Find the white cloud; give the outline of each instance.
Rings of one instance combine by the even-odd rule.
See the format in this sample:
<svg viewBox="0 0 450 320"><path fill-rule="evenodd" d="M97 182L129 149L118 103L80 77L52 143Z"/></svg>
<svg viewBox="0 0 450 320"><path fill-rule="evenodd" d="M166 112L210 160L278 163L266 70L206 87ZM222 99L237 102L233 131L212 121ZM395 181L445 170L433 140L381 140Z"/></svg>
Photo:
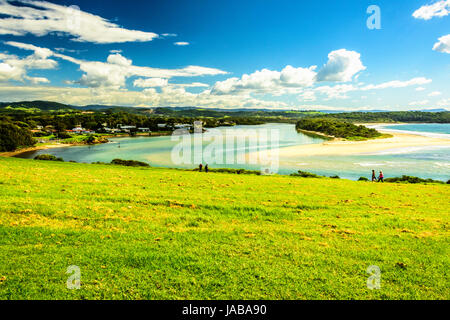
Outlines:
<svg viewBox="0 0 450 320"><path fill-rule="evenodd" d="M139 78L134 81L134 86L137 87L145 88L156 87L163 87L168 85L168 79L158 78L146 78L148 79Z"/></svg>
<svg viewBox="0 0 450 320"><path fill-rule="evenodd" d="M429 104L429 100L423 100L419 101L414 101L410 103L409 102L409 106L421 106Z"/></svg>
<svg viewBox="0 0 450 320"><path fill-rule="evenodd" d="M433 97L440 96L442 93L438 91L435 91L430 93L429 92L428 96Z"/></svg>
<svg viewBox="0 0 450 320"><path fill-rule="evenodd" d="M232 108L285 108L289 106L286 103L278 101L266 101L253 98L249 96L240 96L226 95L220 96L210 95L209 89L197 94L184 91L184 88L164 87L159 94L154 88L149 88L142 91L129 91L121 89L119 90L108 88L81 88L59 87L0 86L0 100L7 101L39 100L54 101L63 101L69 104L77 105L100 104L110 105L149 106L194 106L209 107Z"/></svg>
<svg viewBox="0 0 450 320"><path fill-rule="evenodd" d="M449 53L450 55L450 34L447 35L442 37L438 39L438 42L434 44L433 50L444 53Z"/></svg>
<svg viewBox="0 0 450 320"><path fill-rule="evenodd" d="M442 17L447 16L450 12L450 0L443 0L427 5L425 5L421 7L413 13L413 17L417 19L429 20L433 18L434 17Z"/></svg>
<svg viewBox="0 0 450 320"><path fill-rule="evenodd" d="M190 44L189 42L175 42L174 45L179 46L186 46Z"/></svg>
<svg viewBox="0 0 450 320"><path fill-rule="evenodd" d="M313 90L306 90L298 96L299 100L308 101L316 101L317 99Z"/></svg>
<svg viewBox="0 0 450 320"><path fill-rule="evenodd" d="M423 87L418 87L414 90L418 91L422 91L427 90Z"/></svg>
<svg viewBox="0 0 450 320"><path fill-rule="evenodd" d="M251 74L245 74L240 78L235 77L227 79L228 80L218 82L213 86L212 93L215 94L237 94L252 91L260 93L270 92L271 93L277 95L289 92L293 93L297 90L290 90L290 88L298 88L311 86L315 83L316 73L314 70L315 66L308 68L295 68L289 65L279 72L266 69L259 70Z"/></svg>
<svg viewBox="0 0 450 320"><path fill-rule="evenodd" d="M57 53L45 48L41 48L27 44L15 42L7 42L6 44L27 50L31 50L35 51L35 55L43 57L52 56L77 64L84 73L78 82L82 85L95 88L102 87L108 87L117 89L125 86L126 80L131 77L136 76L148 78L195 77L209 75L217 75L226 74L227 72L217 69L198 66L188 66L184 68L176 69L165 69L136 66L132 65L132 60L126 58L118 53L108 55L107 62L91 61L86 61L78 59L65 55ZM48 59L35 59L31 65L44 62L48 63L52 62L56 64L56 61Z"/></svg>
<svg viewBox="0 0 450 320"><path fill-rule="evenodd" d="M417 77L407 81L402 81L396 80L383 83L376 85L368 85L361 88L361 90L385 89L390 88L400 88L417 85L422 85L427 84L433 82L431 81L433 80L422 77Z"/></svg>
<svg viewBox="0 0 450 320"><path fill-rule="evenodd" d="M450 107L450 98L446 98L448 99L441 99L441 100L437 102L437 105L440 107Z"/></svg>
<svg viewBox="0 0 450 320"><path fill-rule="evenodd" d="M322 86L315 88L315 91L327 95L328 99L346 99L348 98L347 93L350 92L355 91L358 89L352 85L346 84L339 84L341 85L329 86Z"/></svg>
<svg viewBox="0 0 450 320"><path fill-rule="evenodd" d="M125 29L101 17L76 9L76 7L68 7L44 1L22 0L18 0L21 6L13 5L7 0L0 0L0 14L8 17L0 18L0 34L7 35L23 36L29 34L40 36L57 33L61 33L70 36L72 41L99 43L104 44L111 43L138 42L151 41L159 36L156 33Z"/></svg>
<svg viewBox="0 0 450 320"><path fill-rule="evenodd" d="M291 85L295 87L301 86L302 87L312 86L315 82L316 74L315 70L317 66L313 66L309 68L295 68L289 65L281 71L280 78L280 82L284 85L288 86Z"/></svg>
<svg viewBox="0 0 450 320"><path fill-rule="evenodd" d="M13 42L7 42L4 44L12 45L27 50L34 51L34 53L28 56L21 58L15 55L0 53L0 82L15 81L29 81L34 84L43 83L49 83L48 79L41 77L32 77L27 74L29 70L35 69L42 70L55 69L58 65L57 61L48 58L52 55L52 51L44 48L40 48L35 46Z"/></svg>
<svg viewBox="0 0 450 320"><path fill-rule="evenodd" d="M432 82L433 80L422 77L418 77L405 81L398 81L398 80L386 82L379 84L375 85L371 84L363 86L356 86L348 84L343 84L332 86L320 86L315 88L314 91L327 95L328 99L345 99L349 98L347 93L357 91L361 91L376 90L394 88L402 88L410 86L427 84Z"/></svg>
<svg viewBox="0 0 450 320"><path fill-rule="evenodd" d="M323 81L346 82L351 81L354 75L361 71L367 69L362 63L360 58L360 54L354 51L349 51L345 49L339 49L341 50L332 51L328 56L328 61L319 72L317 76L317 81Z"/></svg>

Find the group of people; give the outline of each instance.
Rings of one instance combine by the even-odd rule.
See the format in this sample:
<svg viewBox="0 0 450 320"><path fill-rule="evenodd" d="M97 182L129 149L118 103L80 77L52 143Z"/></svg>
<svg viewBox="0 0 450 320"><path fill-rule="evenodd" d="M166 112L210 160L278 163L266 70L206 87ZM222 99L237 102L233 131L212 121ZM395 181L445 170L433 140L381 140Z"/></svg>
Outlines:
<svg viewBox="0 0 450 320"><path fill-rule="evenodd" d="M384 182L384 176L382 171L379 172L379 174L378 179L377 179L375 170L372 170L372 182Z"/></svg>
<svg viewBox="0 0 450 320"><path fill-rule="evenodd" d="M206 164L204 168L206 173L208 173L209 169L208 164ZM199 172L202 172L203 168L203 164L200 164L199 167Z"/></svg>

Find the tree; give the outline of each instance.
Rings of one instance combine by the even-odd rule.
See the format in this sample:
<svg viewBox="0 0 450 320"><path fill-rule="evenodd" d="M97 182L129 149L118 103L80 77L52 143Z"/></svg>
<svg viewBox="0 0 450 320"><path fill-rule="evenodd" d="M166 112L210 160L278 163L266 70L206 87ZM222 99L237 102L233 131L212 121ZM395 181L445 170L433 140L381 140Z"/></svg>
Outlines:
<svg viewBox="0 0 450 320"><path fill-rule="evenodd" d="M33 137L31 131L26 128L22 128L12 123L8 122L0 122L0 151L13 151L21 147L27 147L35 145L36 141Z"/></svg>

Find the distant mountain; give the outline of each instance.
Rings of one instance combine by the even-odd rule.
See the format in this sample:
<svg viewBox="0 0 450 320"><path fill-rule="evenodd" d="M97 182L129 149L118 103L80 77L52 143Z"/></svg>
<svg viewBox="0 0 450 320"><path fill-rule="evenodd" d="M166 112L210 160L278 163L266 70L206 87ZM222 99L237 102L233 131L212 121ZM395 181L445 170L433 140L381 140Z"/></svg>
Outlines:
<svg viewBox="0 0 450 320"><path fill-rule="evenodd" d="M312 110L300 110L274 109L240 108L236 109L216 108L203 108L190 106L182 107L150 107L146 108L125 106L99 105L76 106L48 101L25 101L21 102L8 102L0 103L0 110L6 108L20 110L28 109L33 110L52 111L67 110L96 111L107 110L111 112L127 112L137 114L146 114L175 115L187 115L196 116L204 114L213 116L219 113L278 113L301 112L315 112ZM343 113L350 113L356 111L348 110L316 110L322 113L332 114ZM434 112L448 112L448 110L441 108L437 109L419 110L409 110L411 111ZM366 110L362 111L357 111L355 112L368 113L390 112L386 110Z"/></svg>
<svg viewBox="0 0 450 320"><path fill-rule="evenodd" d="M38 109L43 111L60 110L73 110L74 108L73 106L59 103L55 102L43 101L26 101L22 102L2 103L0 103L0 108L5 109L5 108L16 109Z"/></svg>

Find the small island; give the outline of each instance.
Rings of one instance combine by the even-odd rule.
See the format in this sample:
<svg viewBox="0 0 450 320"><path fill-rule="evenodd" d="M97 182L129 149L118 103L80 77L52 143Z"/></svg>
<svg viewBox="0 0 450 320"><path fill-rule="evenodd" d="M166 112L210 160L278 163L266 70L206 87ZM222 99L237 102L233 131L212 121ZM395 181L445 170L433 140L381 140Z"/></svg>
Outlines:
<svg viewBox="0 0 450 320"><path fill-rule="evenodd" d="M388 138L392 137L392 135L381 133L375 129L368 128L362 125L356 125L352 123L341 120L318 118L305 118L298 121L296 125L296 130L307 135L318 136L331 140L337 139L343 139L351 141L362 141L371 139Z"/></svg>

